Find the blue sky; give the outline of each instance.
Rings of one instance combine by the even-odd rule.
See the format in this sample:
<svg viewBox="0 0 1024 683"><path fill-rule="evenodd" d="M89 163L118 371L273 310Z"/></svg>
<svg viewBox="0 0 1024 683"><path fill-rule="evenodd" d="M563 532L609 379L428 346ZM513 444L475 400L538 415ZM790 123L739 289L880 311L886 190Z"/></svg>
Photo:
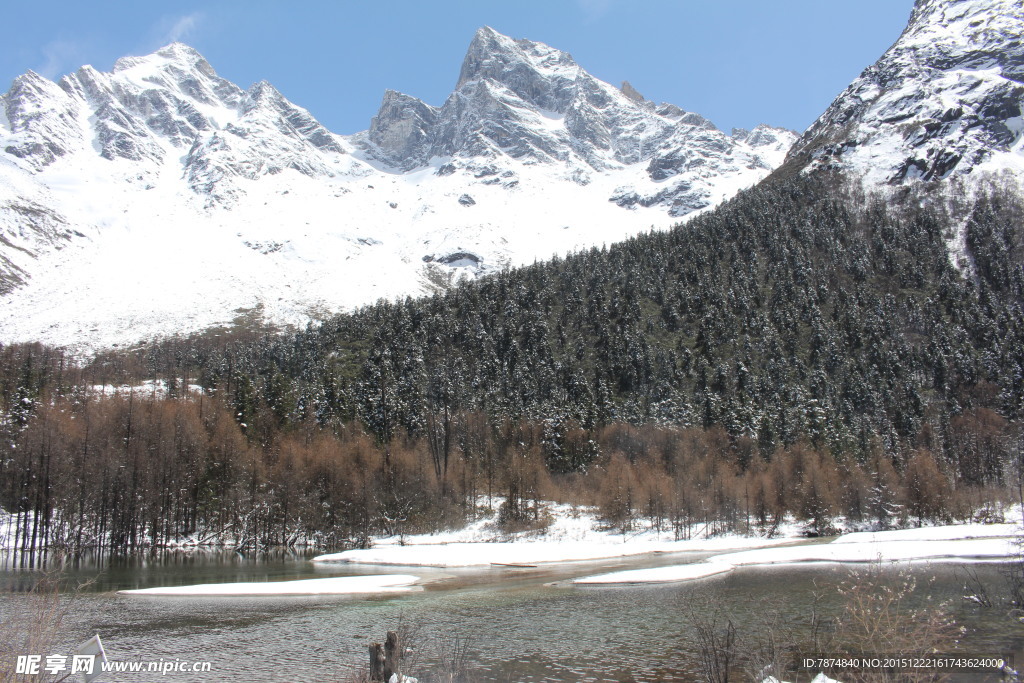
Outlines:
<svg viewBox="0 0 1024 683"><path fill-rule="evenodd" d="M627 79L650 100L670 102L707 117L724 130L762 122L803 131L845 86L895 41L907 22L914 0L465 0L315 1L289 3L264 0L199 2L41 1L10 3L4 10L6 29L0 52L0 90L29 68L54 79L87 63L106 72L119 56L149 53L175 39L189 44L202 52L220 75L244 87L262 79L271 82L288 98L311 111L329 129L346 135L367 128L386 88L396 89L439 106L454 86L467 45L478 26L488 25L505 34L540 41L569 52L590 74L617 85Z"/></svg>

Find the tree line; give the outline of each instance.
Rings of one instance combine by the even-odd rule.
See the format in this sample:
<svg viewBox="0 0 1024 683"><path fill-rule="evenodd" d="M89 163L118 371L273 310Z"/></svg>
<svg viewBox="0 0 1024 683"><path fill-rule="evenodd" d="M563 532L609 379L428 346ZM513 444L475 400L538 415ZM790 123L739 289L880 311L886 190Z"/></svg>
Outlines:
<svg viewBox="0 0 1024 683"><path fill-rule="evenodd" d="M1020 421L1024 395L1024 209L1018 196L997 187L945 201L909 190L880 202L831 177L817 175L764 184L679 227L459 284L439 296L379 303L292 333L224 329L70 363L57 351L33 345L3 348L0 391L4 413L3 508L40 517L20 533L59 539L70 543L157 544L200 533L229 534L245 543L358 542L372 534L436 527L466 518L480 492L502 493L508 521L525 523L545 495L598 504L608 522L626 530L639 523L670 526L685 535L699 522L713 531L757 524L766 529L792 513L824 531L835 514L878 521L961 516L996 496L1020 472ZM138 384L143 379L163 381L167 393L97 395L94 384Z"/></svg>

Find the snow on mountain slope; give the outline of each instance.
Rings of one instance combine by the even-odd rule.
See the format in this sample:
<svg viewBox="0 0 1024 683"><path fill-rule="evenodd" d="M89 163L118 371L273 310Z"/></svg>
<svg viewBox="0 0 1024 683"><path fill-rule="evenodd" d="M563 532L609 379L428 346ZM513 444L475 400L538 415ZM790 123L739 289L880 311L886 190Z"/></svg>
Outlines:
<svg viewBox="0 0 1024 683"><path fill-rule="evenodd" d="M585 186L600 172L610 176L620 171L623 182L608 199L625 208L663 206L671 216L682 216L716 203L778 164L795 137L791 132L760 125L753 134L743 131L728 136L702 117L671 105L648 102L635 89L621 90L590 76L568 54L537 42L510 39L485 26L476 33L464 60L455 91L439 109L406 95L389 90L369 130L353 138L370 159L405 170L421 167L433 159L450 159L441 172L461 171L478 177L495 176L490 182L512 184L522 172L512 164L560 166L570 170L567 178Z"/></svg>
<svg viewBox="0 0 1024 683"><path fill-rule="evenodd" d="M835 166L850 171L872 185L901 182L910 179L937 180L1006 171L1019 180L1024 176L1024 39L1024 7L1020 0L917 0L907 28L894 45L873 65L864 71L832 104L791 149L787 163L807 167Z"/></svg>
<svg viewBox="0 0 1024 683"><path fill-rule="evenodd" d="M713 205L761 179L780 162L796 134L767 126L725 134L698 115L646 101L632 87L616 88L587 75L568 54L539 43L510 39L486 27L477 32L467 52L455 91L440 108L389 90L368 131L347 137L333 134L264 81L244 90L225 80L194 49L175 43L147 56L123 58L106 74L87 66L55 83L30 72L18 78L0 102L0 341L37 340L84 349L108 347L225 324L243 312L257 310L270 322L296 325L375 300L430 291L455 279L623 238Z"/></svg>

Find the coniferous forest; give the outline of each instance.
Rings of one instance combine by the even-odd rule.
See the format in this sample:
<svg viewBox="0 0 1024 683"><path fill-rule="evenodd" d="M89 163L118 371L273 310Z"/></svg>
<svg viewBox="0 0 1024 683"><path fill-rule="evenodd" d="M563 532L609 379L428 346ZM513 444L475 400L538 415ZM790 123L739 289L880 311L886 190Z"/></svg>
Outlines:
<svg viewBox="0 0 1024 683"><path fill-rule="evenodd" d="M787 514L806 521L810 532L825 533L842 517L847 523L904 524L933 519L967 519L1020 489L1024 382L1024 203L997 186L968 194L899 189L883 199L867 196L835 177L820 175L773 179L682 225L613 245L460 283L433 297L380 303L293 333L238 327L82 359L34 344L0 347L0 400L3 411L0 508L20 513L17 544L25 549L51 545L127 548L180 541L231 540L250 547L314 541L333 546L366 543L372 534L436 529L466 521L480 495L502 495L502 518L511 528L543 523L537 500L554 499L597 505L608 524L623 531L651 525L685 536L695 529L771 532ZM147 391L160 381L166 392Z"/></svg>

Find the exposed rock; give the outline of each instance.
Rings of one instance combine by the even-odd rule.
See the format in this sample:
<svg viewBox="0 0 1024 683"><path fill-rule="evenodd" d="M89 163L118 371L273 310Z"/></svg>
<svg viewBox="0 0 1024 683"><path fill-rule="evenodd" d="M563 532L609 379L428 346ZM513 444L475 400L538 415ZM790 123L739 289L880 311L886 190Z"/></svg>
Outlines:
<svg viewBox="0 0 1024 683"><path fill-rule="evenodd" d="M637 91L628 81L623 81L620 90L626 97L635 102L642 103L646 101L642 94Z"/></svg>
<svg viewBox="0 0 1024 683"><path fill-rule="evenodd" d="M844 91L798 141L788 155L787 166L795 168L834 166L852 171L870 182L901 182L910 179L937 180L953 176L966 176L977 169L1024 168L1021 146L1024 103L1024 11L1019 0L917 0L907 28L896 43Z"/></svg>
<svg viewBox="0 0 1024 683"><path fill-rule="evenodd" d="M262 303L283 323L304 324L300 311L326 311L424 291L422 256L432 277L448 282L628 235L718 202L765 176L794 135L778 129L757 129L742 139L724 134L705 118L672 105L648 102L627 83L620 89L592 77L567 53L535 41L512 39L485 27L476 33L465 56L455 91L438 107L395 91L387 91L368 131L345 137L334 134L264 80L245 90L226 80L194 49L176 42L149 55L119 59L109 74L86 65L55 83L30 72L18 78L0 105L0 290L11 291L0 314L0 329L32 330L27 336L71 344L94 331L123 338L125 325L139 338L225 319L221 312ZM169 279L134 266L176 250L196 276ZM121 255L137 285L118 290L104 279L107 248ZM622 176L630 192L610 192ZM74 260L62 247L75 243ZM225 228L239 239L223 240ZM617 206L648 214L630 215ZM153 295L135 295L150 286Z"/></svg>
<svg viewBox="0 0 1024 683"><path fill-rule="evenodd" d="M9 91L1 99L12 136L5 140L4 152L25 160L35 171L43 168L82 144L81 130L77 125L80 103L66 94L57 84L31 71L15 79Z"/></svg>
<svg viewBox="0 0 1024 683"><path fill-rule="evenodd" d="M382 157L397 167L405 169L414 168L426 162L424 155L429 145L429 133L437 118L437 111L420 100L392 90L387 90L378 113L372 120L368 134L368 138L380 151Z"/></svg>
<svg viewBox="0 0 1024 683"><path fill-rule="evenodd" d="M569 165L577 171L568 175L577 182L591 171L606 171L646 162L652 180L661 181L680 174L693 173L690 183L703 184L709 195L721 177L752 171L766 172L775 166L796 136L793 132L762 126L743 137L725 135L703 116L669 105L654 106L626 82L620 90L589 75L566 53L534 41L508 38L485 26L476 33L465 56L455 92L437 109L414 98L389 90L367 134L355 137L369 156L406 171L427 164L431 158L451 158L435 172L438 176L453 173L460 168L491 185L490 177L509 162ZM511 190L518 183L502 183ZM660 197L667 189L657 188Z"/></svg>

